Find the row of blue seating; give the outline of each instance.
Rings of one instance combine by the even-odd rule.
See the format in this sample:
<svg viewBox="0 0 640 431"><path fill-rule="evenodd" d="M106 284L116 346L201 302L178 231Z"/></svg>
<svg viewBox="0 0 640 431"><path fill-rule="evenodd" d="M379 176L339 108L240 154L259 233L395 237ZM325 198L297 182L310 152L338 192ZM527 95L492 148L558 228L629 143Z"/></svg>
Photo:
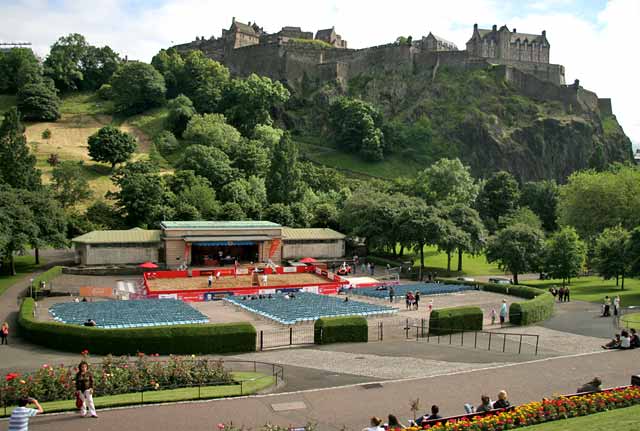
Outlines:
<svg viewBox="0 0 640 431"><path fill-rule="evenodd" d="M474 287L469 285L459 285L439 283L412 283L410 284L389 285L383 290L379 288L364 288L352 289L350 293L357 295L379 298L389 298L390 294L390 290L393 286L394 296L400 300L409 292L420 292L420 295L424 296L455 293L474 289Z"/></svg>
<svg viewBox="0 0 640 431"><path fill-rule="evenodd" d="M396 313L397 309L385 306L370 304L358 301L345 301L340 298L299 291L293 298L288 295L276 294L270 298L256 299L244 299L238 296L225 298L227 302L234 304L244 309L283 324L289 325L301 322L312 322L323 317L354 316L363 316Z"/></svg>

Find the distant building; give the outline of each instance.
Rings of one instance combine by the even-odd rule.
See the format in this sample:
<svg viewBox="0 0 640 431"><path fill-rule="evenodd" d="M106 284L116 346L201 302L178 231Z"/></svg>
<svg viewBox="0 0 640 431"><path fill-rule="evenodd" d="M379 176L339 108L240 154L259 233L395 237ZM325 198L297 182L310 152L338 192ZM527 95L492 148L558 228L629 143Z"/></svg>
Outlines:
<svg viewBox="0 0 640 431"><path fill-rule="evenodd" d="M432 52L443 51L457 51L458 49L455 43L449 41L430 32L427 37L423 37L420 42L422 49L426 51Z"/></svg>
<svg viewBox="0 0 640 431"><path fill-rule="evenodd" d="M160 230L146 230L138 228L127 230L93 231L77 237L72 240L75 250L75 262L82 265L107 265L136 264L148 261L159 262L161 243Z"/></svg>
<svg viewBox="0 0 640 431"><path fill-rule="evenodd" d="M491 29L479 29L477 24L475 24L472 36L466 45L467 50L470 56L492 59L523 62L543 63L548 64L549 60L550 45L546 37L546 30L539 35L523 33L518 33L515 28L511 32L505 24L499 30L495 24Z"/></svg>
<svg viewBox="0 0 640 431"><path fill-rule="evenodd" d="M636 164L640 165L640 149L636 149L636 151L634 155L634 160Z"/></svg>
<svg viewBox="0 0 640 431"><path fill-rule="evenodd" d="M227 30L223 29L222 34L222 38L226 41L226 45L228 48L235 49L247 46L260 44L260 36L264 33L262 28L255 23L251 24L251 22L245 24L238 21L233 16L231 27Z"/></svg>
<svg viewBox="0 0 640 431"><path fill-rule="evenodd" d="M335 32L335 27L329 28L331 29L318 30L314 39L323 41L337 48L347 48L347 41L341 39L343 38Z"/></svg>

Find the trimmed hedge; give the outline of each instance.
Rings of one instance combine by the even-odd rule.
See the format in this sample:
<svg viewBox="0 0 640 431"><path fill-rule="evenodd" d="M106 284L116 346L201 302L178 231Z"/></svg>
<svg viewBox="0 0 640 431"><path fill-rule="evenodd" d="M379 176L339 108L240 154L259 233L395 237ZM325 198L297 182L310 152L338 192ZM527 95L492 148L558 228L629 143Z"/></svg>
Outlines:
<svg viewBox="0 0 640 431"><path fill-rule="evenodd" d="M353 316L351 317L327 317L316 320L314 327L314 344L325 344L345 342L368 342L368 324L366 318L359 316Z"/></svg>
<svg viewBox="0 0 640 431"><path fill-rule="evenodd" d="M33 318L34 300L28 297L21 305L18 321L22 336L33 343L56 349L78 353L85 349L92 353L103 354L134 354L138 352L168 354L199 354L252 352L256 350L256 329L249 323L183 325L119 329L105 329L72 325L55 322L38 321Z"/></svg>
<svg viewBox="0 0 640 431"><path fill-rule="evenodd" d="M483 326L483 313L481 308L469 306L467 307L458 307L438 309L432 311L429 320L429 333L435 335L440 335L471 330L482 330Z"/></svg>
<svg viewBox="0 0 640 431"><path fill-rule="evenodd" d="M62 274L63 268L62 266L53 266L53 267L35 277L33 283L34 292L38 292L40 289L40 282L43 281L49 285L50 281L55 278Z"/></svg>
<svg viewBox="0 0 640 431"><path fill-rule="evenodd" d="M441 280L451 284L465 284L482 286L483 290L492 292L505 294L527 299L529 301L511 303L509 309L509 322L518 325L527 325L546 320L553 315L555 302L552 295L548 291L522 285L500 284L481 282L464 282L456 280Z"/></svg>

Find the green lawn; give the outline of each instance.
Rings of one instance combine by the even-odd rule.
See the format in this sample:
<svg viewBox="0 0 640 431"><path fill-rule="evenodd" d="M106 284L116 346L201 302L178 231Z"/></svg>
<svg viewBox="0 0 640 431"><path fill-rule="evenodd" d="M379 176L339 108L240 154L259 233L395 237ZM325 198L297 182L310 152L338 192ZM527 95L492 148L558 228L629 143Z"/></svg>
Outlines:
<svg viewBox="0 0 640 431"><path fill-rule="evenodd" d="M94 400L97 409L102 408L129 405L166 402L172 402L202 399L208 399L251 394L275 384L275 377L261 373L247 372L232 372L232 377L236 380L245 380L242 385L242 393L240 384L212 386L184 388L152 391L142 393L132 393L117 395L97 397ZM66 400L41 403L45 413L76 410L75 400ZM7 407L6 415L3 410L1 416L10 415L12 407Z"/></svg>
<svg viewBox="0 0 640 431"><path fill-rule="evenodd" d="M618 295L621 297L621 306L640 305L640 280L627 278L625 281L625 290L621 290L620 287L615 285L615 279L609 280L605 280L596 276L582 277L571 280L570 288L571 292L571 298L586 301L601 303L606 295L612 297ZM561 286L561 280L527 280L525 284L548 289L551 285Z"/></svg>
<svg viewBox="0 0 640 431"><path fill-rule="evenodd" d="M30 273L36 269L35 260L33 256L15 256L15 264L17 275L11 276L3 274L0 275L0 295L4 293L10 286L18 282L22 279L26 277L28 273ZM41 264L43 261L41 257Z"/></svg>
<svg viewBox="0 0 640 431"><path fill-rule="evenodd" d="M528 427L522 428L527 431L598 431L602 430L629 431L636 431L640 430L640 421L637 419L640 414L640 406L636 405L631 407L623 408L582 417L560 420Z"/></svg>
<svg viewBox="0 0 640 431"><path fill-rule="evenodd" d="M113 103L109 101L105 101L98 98L96 94L92 92L75 92L73 93L62 97L62 103L60 108L61 114L70 114L77 115L81 114L88 115L111 114L113 110Z"/></svg>
<svg viewBox="0 0 640 431"><path fill-rule="evenodd" d="M503 271L499 269L497 265L488 263L484 254L476 256L465 254L463 256L463 272L454 271L457 269L457 253L453 253L451 261L451 276L468 275L468 276L487 275L504 275ZM445 275L447 266L447 253L439 252L435 246L427 246L424 253L425 261L425 265L429 271L437 271L439 275ZM418 252L411 252L410 256L414 257L414 266L417 268L420 264L420 257ZM402 260L410 260L406 258Z"/></svg>

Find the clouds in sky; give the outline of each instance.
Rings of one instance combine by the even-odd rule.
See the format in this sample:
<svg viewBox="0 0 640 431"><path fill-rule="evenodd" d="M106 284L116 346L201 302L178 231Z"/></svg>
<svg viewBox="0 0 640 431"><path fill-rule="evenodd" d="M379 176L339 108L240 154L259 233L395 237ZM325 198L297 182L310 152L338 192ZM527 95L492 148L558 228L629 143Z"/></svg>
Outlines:
<svg viewBox="0 0 640 431"><path fill-rule="evenodd" d="M473 23L489 29L492 24L514 26L521 32L538 33L545 29L551 45L551 62L565 65L567 82L578 78L584 87L598 93L599 97L612 97L614 111L628 134L636 144L640 142L640 116L636 112L635 105L640 99L640 86L635 79L640 62L634 42L635 25L640 19L640 0L537 0L527 3L516 0L449 0L445 1L409 0L394 2L375 0L340 0L308 2L300 0L223 2L218 0L92 0L0 0L0 41L31 41L37 53L46 55L48 48L59 36L74 32L83 33L93 45L109 45L122 55L148 62L160 48L193 40L197 36L219 36L222 28L228 28L233 16L244 22L255 21L269 32L274 32L286 25L300 26L308 32L333 26L354 49L391 42L401 35L412 35L415 39L431 32L455 42L462 50L471 34Z"/></svg>

